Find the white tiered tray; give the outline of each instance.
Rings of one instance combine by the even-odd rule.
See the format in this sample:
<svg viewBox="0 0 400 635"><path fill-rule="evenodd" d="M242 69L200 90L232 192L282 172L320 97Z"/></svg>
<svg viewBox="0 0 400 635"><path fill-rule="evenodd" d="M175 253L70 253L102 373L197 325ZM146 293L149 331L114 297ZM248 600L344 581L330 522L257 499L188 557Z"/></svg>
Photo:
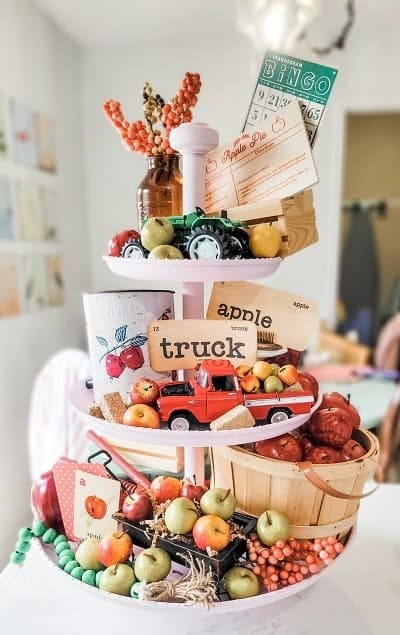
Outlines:
<svg viewBox="0 0 400 635"><path fill-rule="evenodd" d="M215 603L212 607L212 612L219 614L250 610L271 605L294 596L301 597L300 594L321 580L325 575L343 556L351 548L357 528L353 527L347 541L343 553L337 556L331 565L325 567L319 572L297 583L275 591L262 593L253 597L237 600L225 600ZM139 600L110 593L84 583L74 578L58 567L56 557L51 547L44 546L37 538L34 543L46 562L62 575L70 580L72 584L79 585L84 590L99 597L103 596L113 603L134 609L150 610L158 613L165 612L166 619L182 611L182 604L177 602L159 602ZM183 606L191 614L209 614L211 610L201 605ZM173 561L172 570L167 579L176 579L185 569Z"/></svg>
<svg viewBox="0 0 400 635"><path fill-rule="evenodd" d="M172 280L196 282L212 281L216 280L237 281L264 278L274 273L282 263L282 258L277 258L210 260L167 260L135 259L107 256L103 256L103 260L114 274L132 279L153 280Z"/></svg>
<svg viewBox="0 0 400 635"><path fill-rule="evenodd" d="M70 402L79 415L79 419L100 434L120 438L130 442L154 444L172 446L199 447L237 445L274 437L291 431L299 427L309 419L311 413L317 409L322 399L321 394L309 413L291 417L287 420L271 424L260 425L249 428L214 431L206 430L175 431L167 429L149 429L112 423L88 414L89 407L94 401L93 390L86 388L84 380L76 384L70 393Z"/></svg>

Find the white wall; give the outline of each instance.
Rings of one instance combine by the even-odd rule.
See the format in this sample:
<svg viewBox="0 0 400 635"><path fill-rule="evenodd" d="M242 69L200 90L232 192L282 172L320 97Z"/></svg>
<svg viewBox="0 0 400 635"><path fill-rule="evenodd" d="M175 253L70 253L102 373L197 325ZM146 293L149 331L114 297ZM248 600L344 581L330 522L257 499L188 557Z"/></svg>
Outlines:
<svg viewBox="0 0 400 635"><path fill-rule="evenodd" d="M29 479L27 459L27 417L30 392L36 372L52 353L65 347L85 345L85 338L80 293L88 289L90 276L88 267L87 222L84 208L81 148L81 123L79 93L79 49L44 17L29 0L2 0L0 4L1 12L0 66L0 92L8 96L15 96L33 107L55 118L59 169L54 181L59 193L60 217L60 230L63 250L66 302L63 307L49 309L0 320L0 402L1 406L0 429L0 514L1 518L0 543L0 567L6 560L14 544L18 527L31 521L29 502ZM4 171L12 176L14 167L9 161L0 163L0 172ZM21 177L21 169L14 168ZM37 173L34 177L44 178Z"/></svg>

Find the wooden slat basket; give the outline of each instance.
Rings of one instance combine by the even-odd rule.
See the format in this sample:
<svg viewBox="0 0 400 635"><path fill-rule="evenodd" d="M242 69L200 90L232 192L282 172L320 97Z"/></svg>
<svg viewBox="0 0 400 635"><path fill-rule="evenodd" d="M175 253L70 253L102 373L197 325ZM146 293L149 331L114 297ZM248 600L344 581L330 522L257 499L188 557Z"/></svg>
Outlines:
<svg viewBox="0 0 400 635"><path fill-rule="evenodd" d="M377 437L367 430L358 428L352 436L363 445L367 452L361 459L326 465L313 465L313 471L329 486L352 498L339 498L326 493L311 483L297 463L265 458L239 446L217 447L209 448L212 471L212 486L230 488L236 497L238 509L244 512L258 516L267 509L278 509L292 521L292 537L310 539L332 535L345 534L355 523L361 498L366 480L372 476L377 468L379 449Z"/></svg>

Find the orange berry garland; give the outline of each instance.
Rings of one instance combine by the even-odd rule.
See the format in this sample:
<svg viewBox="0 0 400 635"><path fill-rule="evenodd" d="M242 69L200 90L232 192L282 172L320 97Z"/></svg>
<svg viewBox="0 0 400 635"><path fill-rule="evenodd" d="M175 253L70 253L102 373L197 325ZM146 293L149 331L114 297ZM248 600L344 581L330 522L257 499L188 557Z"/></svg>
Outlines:
<svg viewBox="0 0 400 635"><path fill-rule="evenodd" d="M247 550L248 560L253 573L261 578L262 584L267 591L276 591L286 586L294 584L320 571L323 567L331 564L336 556L343 551L344 545L333 536L321 539L316 538L311 541L290 539L286 542L279 539L272 547L266 547L259 539L256 533L251 533L247 540Z"/></svg>
<svg viewBox="0 0 400 635"><path fill-rule="evenodd" d="M147 81L143 88L143 108L145 121L139 120L131 123L125 119L120 102L110 99L104 103L103 109L107 117L118 132L122 142L129 151L142 153L147 156L152 156L175 154L169 143L169 137L171 130L181 124L192 120L192 108L196 105L201 87L200 74L186 72L179 89L173 99L166 103L159 94L153 95L153 89ZM155 126L159 122L164 129L164 134Z"/></svg>

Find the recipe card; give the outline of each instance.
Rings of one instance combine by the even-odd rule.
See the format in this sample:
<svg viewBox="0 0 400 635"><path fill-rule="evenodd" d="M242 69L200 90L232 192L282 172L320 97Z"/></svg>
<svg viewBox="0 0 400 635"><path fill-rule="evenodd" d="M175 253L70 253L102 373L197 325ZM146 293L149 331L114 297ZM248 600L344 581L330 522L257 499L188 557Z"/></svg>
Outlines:
<svg viewBox="0 0 400 635"><path fill-rule="evenodd" d="M231 143L216 149L209 153L206 158L205 205L207 213L213 213L223 209L274 199L280 199L294 194L310 187L318 181L317 174L298 101L294 101L283 110L277 113L274 118L267 121L265 129L251 132L245 132Z"/></svg>

